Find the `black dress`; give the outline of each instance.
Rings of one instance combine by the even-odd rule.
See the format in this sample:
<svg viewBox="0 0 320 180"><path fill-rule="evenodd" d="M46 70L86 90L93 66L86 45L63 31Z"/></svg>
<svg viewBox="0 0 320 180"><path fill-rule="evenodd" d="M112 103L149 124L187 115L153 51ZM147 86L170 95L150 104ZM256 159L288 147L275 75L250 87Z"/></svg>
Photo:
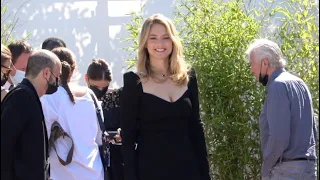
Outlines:
<svg viewBox="0 0 320 180"><path fill-rule="evenodd" d="M120 128L120 96L119 98L122 88L120 88L107 93L101 98L102 102L102 106L104 117L104 121L105 127L107 131L117 131L118 128ZM124 180L123 163L121 148L121 145L114 145L110 143L110 155L111 153L110 162L110 167L108 168L109 178L108 180Z"/></svg>
<svg viewBox="0 0 320 180"><path fill-rule="evenodd" d="M122 88L118 88L120 89L115 89L109 92L108 92L101 98L102 104L101 104L104 115L104 116L105 122L104 120L105 127L107 131L117 131L118 128L120 128L120 94L122 90Z"/></svg>
<svg viewBox="0 0 320 180"><path fill-rule="evenodd" d="M121 107L121 131L123 146L124 172L125 180L206 180L210 179L206 148L203 127L199 114L198 88L195 73L191 72L188 90L176 101L171 103L154 95L143 92L142 86L138 76L134 72L129 72L124 75L124 84L123 91L120 97Z"/></svg>

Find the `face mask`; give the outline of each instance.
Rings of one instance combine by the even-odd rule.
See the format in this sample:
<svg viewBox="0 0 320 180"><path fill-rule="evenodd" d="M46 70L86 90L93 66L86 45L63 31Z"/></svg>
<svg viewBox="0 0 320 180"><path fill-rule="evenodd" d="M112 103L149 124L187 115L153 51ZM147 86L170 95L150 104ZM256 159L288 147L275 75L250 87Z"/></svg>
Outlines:
<svg viewBox="0 0 320 180"><path fill-rule="evenodd" d="M58 79L56 76L56 82L53 84L51 84L47 79L48 86L48 90L47 88L46 94L48 94L48 95L52 94L56 92L58 88Z"/></svg>
<svg viewBox="0 0 320 180"><path fill-rule="evenodd" d="M6 83L8 79L8 75L7 74L3 74L3 76L1 80L1 86L2 86Z"/></svg>
<svg viewBox="0 0 320 180"><path fill-rule="evenodd" d="M268 82L268 75L267 74L263 75L261 73L262 65L261 63L259 78L259 82L264 86L266 86Z"/></svg>
<svg viewBox="0 0 320 180"><path fill-rule="evenodd" d="M15 76L11 76L10 74L10 76L12 83L16 85L22 82L22 81L25 77L25 72L20 70L16 70L16 72Z"/></svg>
<svg viewBox="0 0 320 180"><path fill-rule="evenodd" d="M94 93L99 100L103 95L105 95L108 89L108 86L105 87L101 90L94 86L89 85L89 87Z"/></svg>

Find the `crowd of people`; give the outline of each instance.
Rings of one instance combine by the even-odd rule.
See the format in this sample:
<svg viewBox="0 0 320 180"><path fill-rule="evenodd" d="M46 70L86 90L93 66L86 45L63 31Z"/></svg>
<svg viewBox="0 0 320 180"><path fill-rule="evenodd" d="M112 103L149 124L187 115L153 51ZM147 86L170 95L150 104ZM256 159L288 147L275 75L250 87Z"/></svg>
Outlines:
<svg viewBox="0 0 320 180"><path fill-rule="evenodd" d="M77 69L77 58L62 39L52 37L45 40L40 50L35 50L25 41L15 41L7 46L1 45L1 180L41 180L45 179L62 180L205 180L211 179L203 123L200 117L199 101L196 72L184 59L182 45L174 25L171 20L160 14L155 14L145 20L140 33L137 66L137 72L128 72L123 75L124 86L115 90L108 87L112 79L110 67L105 59L95 57L89 64L84 79L88 86L82 86L69 82ZM263 156L261 175L263 180L316 179L316 128L311 95L307 86L301 79L284 70L285 62L279 45L267 39L256 39L245 52L249 60L252 74L266 89L266 99L261 113L260 124L261 145Z"/></svg>

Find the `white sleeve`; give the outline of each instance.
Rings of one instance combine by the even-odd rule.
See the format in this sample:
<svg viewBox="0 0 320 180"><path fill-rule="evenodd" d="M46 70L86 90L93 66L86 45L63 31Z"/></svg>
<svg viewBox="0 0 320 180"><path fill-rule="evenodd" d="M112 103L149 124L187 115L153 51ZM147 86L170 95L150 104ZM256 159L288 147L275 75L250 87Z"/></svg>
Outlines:
<svg viewBox="0 0 320 180"><path fill-rule="evenodd" d="M45 119L48 136L49 137L50 137L51 129L52 124L59 119L59 115L57 106L54 99L56 98L52 97L55 95L45 95L40 98L40 99L42 106L44 117Z"/></svg>

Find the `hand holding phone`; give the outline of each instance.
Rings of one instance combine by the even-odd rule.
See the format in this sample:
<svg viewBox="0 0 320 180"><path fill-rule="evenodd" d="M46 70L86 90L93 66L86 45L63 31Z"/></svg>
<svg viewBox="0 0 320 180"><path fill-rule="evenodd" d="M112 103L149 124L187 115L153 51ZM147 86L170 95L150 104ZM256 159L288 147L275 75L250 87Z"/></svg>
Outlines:
<svg viewBox="0 0 320 180"><path fill-rule="evenodd" d="M107 135L108 133L107 138L114 138L118 133L118 131L107 131Z"/></svg>

